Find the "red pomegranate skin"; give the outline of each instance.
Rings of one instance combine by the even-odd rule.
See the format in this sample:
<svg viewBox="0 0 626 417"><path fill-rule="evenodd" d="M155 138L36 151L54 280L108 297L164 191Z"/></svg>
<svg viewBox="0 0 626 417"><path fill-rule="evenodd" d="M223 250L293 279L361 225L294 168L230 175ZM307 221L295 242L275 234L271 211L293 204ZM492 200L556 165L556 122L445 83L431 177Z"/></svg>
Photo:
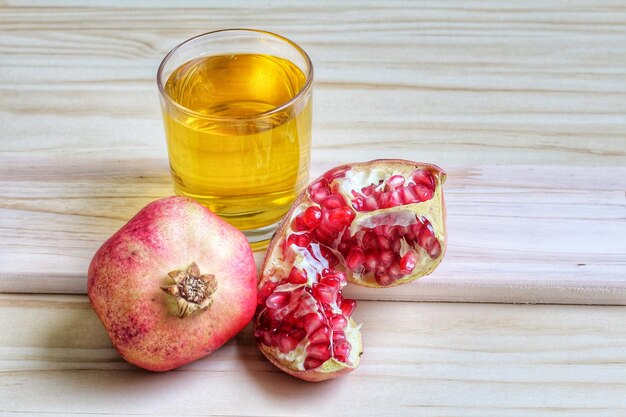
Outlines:
<svg viewBox="0 0 626 417"><path fill-rule="evenodd" d="M149 204L101 246L93 258L88 270L88 295L94 310L101 320L115 347L124 359L137 366L153 371L167 371L181 366L210 354L233 337L250 322L256 308L256 269L251 249L245 237L240 231L223 221L199 203L184 197L168 197ZM175 297L163 291L160 286L173 284L167 273L176 270L185 270L195 261L202 274L214 274L218 287L211 296L213 303L205 310L198 310L186 317L178 317Z"/></svg>

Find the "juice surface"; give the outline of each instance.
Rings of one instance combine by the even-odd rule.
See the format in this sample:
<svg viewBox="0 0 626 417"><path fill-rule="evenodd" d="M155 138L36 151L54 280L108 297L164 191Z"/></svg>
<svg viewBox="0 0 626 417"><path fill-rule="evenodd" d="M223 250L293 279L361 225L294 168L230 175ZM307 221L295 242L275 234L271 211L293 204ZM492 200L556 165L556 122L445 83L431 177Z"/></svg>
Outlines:
<svg viewBox="0 0 626 417"><path fill-rule="evenodd" d="M177 193L193 197L240 229L256 229L279 221L308 180L311 132L311 97L296 106L281 107L298 94L306 82L306 75L292 62L275 56L256 54L238 54L197 58L182 65L171 74L165 86L166 94L191 113L167 105L164 109L164 119L171 167Z"/></svg>

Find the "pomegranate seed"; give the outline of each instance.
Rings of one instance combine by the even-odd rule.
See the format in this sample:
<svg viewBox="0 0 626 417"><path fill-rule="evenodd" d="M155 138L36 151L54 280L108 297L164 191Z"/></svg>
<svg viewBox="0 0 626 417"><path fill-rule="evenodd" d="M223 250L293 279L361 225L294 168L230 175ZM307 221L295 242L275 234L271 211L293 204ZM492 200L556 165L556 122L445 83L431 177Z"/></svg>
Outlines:
<svg viewBox="0 0 626 417"><path fill-rule="evenodd" d="M330 279L332 280L328 282L333 282L333 283L337 282L339 285L337 286L342 286L346 284L347 282L346 274L344 272L335 270L333 269L326 268L322 271L322 275L324 278L322 281L325 279Z"/></svg>
<svg viewBox="0 0 626 417"><path fill-rule="evenodd" d="M324 178L325 178L330 182L331 182L336 179L345 177L345 173L346 173L348 169L349 168L345 166L341 166L331 170L324 174Z"/></svg>
<svg viewBox="0 0 626 417"><path fill-rule="evenodd" d="M393 240L395 237L397 229L396 227L388 225L384 225L386 226L381 226L383 231L383 236L389 240Z"/></svg>
<svg viewBox="0 0 626 417"><path fill-rule="evenodd" d="M310 313L305 316L304 323L304 328L307 334L310 334L316 330L323 325L325 320L321 313L317 312L315 313Z"/></svg>
<svg viewBox="0 0 626 417"><path fill-rule="evenodd" d="M418 169L411 174L411 177L416 185L422 185L430 189L434 190L435 186L435 182L433 176L428 170Z"/></svg>
<svg viewBox="0 0 626 417"><path fill-rule="evenodd" d="M367 232L363 237L362 244L362 246L364 250L375 249L377 246L377 238L375 234L371 232Z"/></svg>
<svg viewBox="0 0 626 417"><path fill-rule="evenodd" d="M391 243L391 250L396 253L398 253L399 252L401 248L401 244L400 239L396 240L393 240Z"/></svg>
<svg viewBox="0 0 626 417"><path fill-rule="evenodd" d="M304 362L304 368L305 370L314 369L322 365L324 361L316 359L309 357L307 357Z"/></svg>
<svg viewBox="0 0 626 417"><path fill-rule="evenodd" d="M351 348L350 343L346 340L341 340L336 343L333 348L333 355L336 359L341 361L346 362L350 352Z"/></svg>
<svg viewBox="0 0 626 417"><path fill-rule="evenodd" d="M409 204L417 202L419 202L419 198L417 196L410 187L404 187L400 190L402 190L402 199L404 204Z"/></svg>
<svg viewBox="0 0 626 417"><path fill-rule="evenodd" d="M315 191L322 188L327 188L329 184L327 180L323 178L309 186L309 194L311 194Z"/></svg>
<svg viewBox="0 0 626 417"><path fill-rule="evenodd" d="M370 185L361 189L362 194L367 197L371 196L375 191L376 186L373 184L371 185Z"/></svg>
<svg viewBox="0 0 626 417"><path fill-rule="evenodd" d="M357 197L351 201L353 208L357 211L363 211L365 208L365 199L361 197Z"/></svg>
<svg viewBox="0 0 626 417"><path fill-rule="evenodd" d="M412 192L417 196L420 202L423 202L429 200L433 197L434 193L433 190L426 187L422 185L414 185L410 188L412 188Z"/></svg>
<svg viewBox="0 0 626 417"><path fill-rule="evenodd" d="M374 270L376 267L378 263L378 258L377 254L375 250L370 250L365 253L364 263L366 267L370 270Z"/></svg>
<svg viewBox="0 0 626 417"><path fill-rule="evenodd" d="M301 213L295 217L293 222L292 225L292 230L298 232L307 230L307 226L305 224L303 220L303 214Z"/></svg>
<svg viewBox="0 0 626 417"><path fill-rule="evenodd" d="M409 226L411 230L416 236L420 234L422 227L425 225L416 217L417 222L412 224Z"/></svg>
<svg viewBox="0 0 626 417"><path fill-rule="evenodd" d="M322 303L322 308L326 317L329 317L333 315L334 314L333 309L331 305L327 303Z"/></svg>
<svg viewBox="0 0 626 417"><path fill-rule="evenodd" d="M276 287L276 284L270 281L266 281L259 291L258 292L257 297L257 301L259 305L265 304L265 301L269 295L273 292Z"/></svg>
<svg viewBox="0 0 626 417"><path fill-rule="evenodd" d="M441 252L441 246L438 240L435 239L430 249L427 251L429 255L432 259L435 259L440 256Z"/></svg>
<svg viewBox="0 0 626 417"><path fill-rule="evenodd" d="M346 340L346 336L344 332L345 331L334 331L332 336L333 342L334 343L336 343L342 340Z"/></svg>
<svg viewBox="0 0 626 417"><path fill-rule="evenodd" d="M363 264L364 258L364 254L362 249L353 246L350 249L346 258L346 265L349 269L354 271L355 269Z"/></svg>
<svg viewBox="0 0 626 417"><path fill-rule="evenodd" d="M378 200L380 208L387 208L392 207L389 205L390 197L389 193L384 192L379 194Z"/></svg>
<svg viewBox="0 0 626 417"><path fill-rule="evenodd" d="M326 187L327 188L320 188L312 192L311 193L310 197L313 202L320 204L325 198L331 194L330 189Z"/></svg>
<svg viewBox="0 0 626 417"><path fill-rule="evenodd" d="M303 222L307 227L308 229L312 229L318 226L321 220L322 216L322 212L320 208L316 206L310 206L304 211L303 216Z"/></svg>
<svg viewBox="0 0 626 417"><path fill-rule="evenodd" d="M378 209L379 207L379 202L373 195L366 198L365 203L365 208L369 211L373 211Z"/></svg>
<svg viewBox="0 0 626 417"><path fill-rule="evenodd" d="M389 193L389 200L388 204L390 207L394 207L403 205L402 191L398 189L395 189Z"/></svg>
<svg viewBox="0 0 626 417"><path fill-rule="evenodd" d="M327 285L321 283L314 286L313 290L315 297L319 302L324 303L331 303L335 302L336 297L337 293L337 288Z"/></svg>
<svg viewBox="0 0 626 417"><path fill-rule="evenodd" d="M304 329L298 328L293 328L289 333L289 335L299 342L306 336L306 332Z"/></svg>
<svg viewBox="0 0 626 417"><path fill-rule="evenodd" d="M330 327L326 325L321 326L311 334L309 336L309 340L312 344L319 343L328 343L330 339L331 331Z"/></svg>
<svg viewBox="0 0 626 417"><path fill-rule="evenodd" d="M404 274L412 272L415 267L417 260L417 258L415 252L411 251L409 251L402 257L399 264L401 269Z"/></svg>
<svg viewBox="0 0 626 417"><path fill-rule="evenodd" d="M378 247L381 249L390 249L391 245L388 239L383 236L379 236L377 237Z"/></svg>
<svg viewBox="0 0 626 417"><path fill-rule="evenodd" d="M292 284L304 284L308 282L306 271L303 271L298 268L294 267L290 272L289 277L288 275L287 281Z"/></svg>
<svg viewBox="0 0 626 417"><path fill-rule="evenodd" d="M304 233L300 234L290 234L287 240L288 245L290 245L294 244L297 246L302 247L306 247L310 244L311 240L311 236L307 233Z"/></svg>
<svg viewBox="0 0 626 417"><path fill-rule="evenodd" d="M347 320L343 315L337 314L330 317L329 320L330 325L333 331L337 330L343 330L347 325Z"/></svg>
<svg viewBox="0 0 626 417"><path fill-rule="evenodd" d="M266 331L259 331L255 332L255 337L259 340L264 344L268 346L272 346L273 344L273 340L272 340L270 332L265 330Z"/></svg>
<svg viewBox="0 0 626 417"><path fill-rule="evenodd" d="M380 253L380 262L381 266L385 267L391 264L395 258L394 253L389 250L385 250Z"/></svg>
<svg viewBox="0 0 626 417"><path fill-rule="evenodd" d="M309 357L323 361L330 359L331 355L330 347L329 343L314 343L316 344L311 344L307 347L306 351Z"/></svg>
<svg viewBox="0 0 626 417"><path fill-rule="evenodd" d="M325 208L329 210L331 210L339 208L345 206L345 200L339 195L334 194L336 195L331 195L327 197L322 201L321 205Z"/></svg>
<svg viewBox="0 0 626 417"><path fill-rule="evenodd" d="M341 362L348 363L348 361L347 356L339 354L338 353L335 357L335 359Z"/></svg>
<svg viewBox="0 0 626 417"><path fill-rule="evenodd" d="M402 274L400 266L398 262L394 262L393 264L389 266L388 271L388 273L392 279L397 279L404 275Z"/></svg>
<svg viewBox="0 0 626 417"><path fill-rule="evenodd" d="M399 175L392 175L387 181L386 185L391 189L395 189L404 185L405 179L403 176Z"/></svg>
<svg viewBox="0 0 626 417"><path fill-rule="evenodd" d="M355 308L357 303L356 300L350 299L344 299L342 303L341 304L341 308L342 312L345 317L350 317Z"/></svg>
<svg viewBox="0 0 626 417"><path fill-rule="evenodd" d="M387 286L393 283L395 280L392 278L387 274L375 274L375 278L378 284L382 286Z"/></svg>
<svg viewBox="0 0 626 417"><path fill-rule="evenodd" d="M324 224L321 224L320 226L313 230L313 236L321 243L325 244L329 244L333 242L335 238L335 236L334 232L329 230Z"/></svg>
<svg viewBox="0 0 626 417"><path fill-rule="evenodd" d="M342 226L343 225L334 223L329 220L330 212L329 210L324 209L323 211L322 218L322 222L320 226L321 227L322 227L326 230L331 232L334 236L336 236L342 227Z"/></svg>
<svg viewBox="0 0 626 417"><path fill-rule="evenodd" d="M279 309L285 306L289 303L291 296L290 292L275 292L268 296L265 302L266 306L271 309Z"/></svg>
<svg viewBox="0 0 626 417"><path fill-rule="evenodd" d="M322 255L327 261L329 265L331 268L337 265L339 262L338 258L336 257L332 251L325 246L320 246L320 251Z"/></svg>
<svg viewBox="0 0 626 417"><path fill-rule="evenodd" d="M427 252L431 250L432 246L436 240L430 224L423 228L418 238L418 244L424 248Z"/></svg>
<svg viewBox="0 0 626 417"><path fill-rule="evenodd" d="M280 336L278 340L277 346L280 351L281 352L285 354L290 352L294 350L297 346L298 345L298 341L294 338L288 335L284 334L280 334Z"/></svg>
<svg viewBox="0 0 626 417"><path fill-rule="evenodd" d="M351 223L355 216L353 211L347 206L343 206L343 207L335 209L329 212L329 221L335 225L340 226L347 226Z"/></svg>
<svg viewBox="0 0 626 417"><path fill-rule="evenodd" d="M278 330L284 333L287 333L291 331L293 327L290 322L286 321L282 321L284 322L279 323Z"/></svg>
<svg viewBox="0 0 626 417"><path fill-rule="evenodd" d="M342 283L339 277L331 276L329 277L325 277L320 280L320 283L339 289L340 288Z"/></svg>

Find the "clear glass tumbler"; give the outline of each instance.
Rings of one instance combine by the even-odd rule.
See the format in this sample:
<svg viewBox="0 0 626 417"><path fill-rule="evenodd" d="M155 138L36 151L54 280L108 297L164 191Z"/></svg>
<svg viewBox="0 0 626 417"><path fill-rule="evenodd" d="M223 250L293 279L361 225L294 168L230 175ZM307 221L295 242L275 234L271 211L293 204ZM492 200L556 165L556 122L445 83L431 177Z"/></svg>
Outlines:
<svg viewBox="0 0 626 417"><path fill-rule="evenodd" d="M292 41L273 33L249 29L227 29L203 34L185 41L168 53L159 67L157 77L172 177L176 194L192 197L244 232L255 248L263 247L298 194L308 182L311 140L313 66L306 52Z"/></svg>

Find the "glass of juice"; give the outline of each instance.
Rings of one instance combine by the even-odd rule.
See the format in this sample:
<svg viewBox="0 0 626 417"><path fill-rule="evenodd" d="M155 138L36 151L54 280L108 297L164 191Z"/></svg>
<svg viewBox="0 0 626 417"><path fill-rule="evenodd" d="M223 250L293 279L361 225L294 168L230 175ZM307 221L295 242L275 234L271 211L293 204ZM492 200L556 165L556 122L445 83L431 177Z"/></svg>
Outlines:
<svg viewBox="0 0 626 417"><path fill-rule="evenodd" d="M264 31L247 29L228 29L203 34L182 42L166 55L159 67L157 77L171 172L176 194L192 197L228 222L244 232L254 248L262 248L275 231L276 227L308 180L311 140L313 66L306 52L293 42L281 36Z"/></svg>

